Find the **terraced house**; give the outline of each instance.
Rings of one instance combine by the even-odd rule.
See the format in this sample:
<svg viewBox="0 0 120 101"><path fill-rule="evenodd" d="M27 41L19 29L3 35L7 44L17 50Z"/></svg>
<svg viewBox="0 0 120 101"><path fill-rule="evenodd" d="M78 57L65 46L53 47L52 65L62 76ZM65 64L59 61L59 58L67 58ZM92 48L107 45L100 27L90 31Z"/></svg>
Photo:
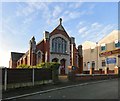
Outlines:
<svg viewBox="0 0 120 101"><path fill-rule="evenodd" d="M30 46L27 52L25 53L11 52L11 57L9 63L9 67L11 68L15 68L19 65L21 64L25 64L33 66L37 64L39 64L43 62L59 62L61 65L59 70L59 74L67 74L68 72L68 66L74 66L79 67L81 73L83 68L83 64L82 47L80 44L77 49L75 42L75 38L74 37L70 37L64 28L62 24L62 20L60 17L59 24L50 34L48 31L45 31L44 33L44 37L40 42L36 43L34 35L29 42Z"/></svg>

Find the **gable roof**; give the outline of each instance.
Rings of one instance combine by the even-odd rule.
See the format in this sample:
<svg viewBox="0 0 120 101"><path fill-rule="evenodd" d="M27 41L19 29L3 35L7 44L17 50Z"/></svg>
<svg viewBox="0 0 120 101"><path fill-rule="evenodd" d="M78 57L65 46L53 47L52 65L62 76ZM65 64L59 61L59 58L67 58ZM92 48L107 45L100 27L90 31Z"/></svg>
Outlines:
<svg viewBox="0 0 120 101"><path fill-rule="evenodd" d="M20 59L25 53L12 52L11 53L11 59L12 61L16 61Z"/></svg>
<svg viewBox="0 0 120 101"><path fill-rule="evenodd" d="M64 27L60 24L55 28L59 30L65 31Z"/></svg>
<svg viewBox="0 0 120 101"><path fill-rule="evenodd" d="M60 20L60 24L50 33L50 37L53 35L61 33L59 34L61 34L68 38L70 41L70 38L68 34L62 25L62 23ZM61 20L61 18L59 19Z"/></svg>
<svg viewBox="0 0 120 101"><path fill-rule="evenodd" d="M60 21L59 25L54 29L56 29L60 30L65 31L64 27L62 25L62 18L60 18L59 21Z"/></svg>
<svg viewBox="0 0 120 101"><path fill-rule="evenodd" d="M44 39L40 40L36 45L36 46L42 43L43 43Z"/></svg>
<svg viewBox="0 0 120 101"><path fill-rule="evenodd" d="M40 41L39 41L36 46L36 51L41 50L43 53L44 51L44 39Z"/></svg>

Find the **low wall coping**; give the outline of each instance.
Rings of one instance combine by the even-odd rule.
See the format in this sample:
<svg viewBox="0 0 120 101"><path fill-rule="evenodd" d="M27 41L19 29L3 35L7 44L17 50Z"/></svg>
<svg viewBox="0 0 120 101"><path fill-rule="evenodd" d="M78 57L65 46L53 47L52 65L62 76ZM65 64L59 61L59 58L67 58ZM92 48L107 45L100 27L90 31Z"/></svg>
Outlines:
<svg viewBox="0 0 120 101"><path fill-rule="evenodd" d="M83 76L106 76L117 75L115 74L76 74L74 75L78 77Z"/></svg>

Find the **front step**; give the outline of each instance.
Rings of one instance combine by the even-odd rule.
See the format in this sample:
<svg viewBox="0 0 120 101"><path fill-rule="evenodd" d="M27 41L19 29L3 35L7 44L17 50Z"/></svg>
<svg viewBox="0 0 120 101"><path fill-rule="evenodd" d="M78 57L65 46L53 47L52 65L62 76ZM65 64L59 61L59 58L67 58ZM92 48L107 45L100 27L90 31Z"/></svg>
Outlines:
<svg viewBox="0 0 120 101"><path fill-rule="evenodd" d="M68 80L68 79L67 75L59 75L59 80L62 82L67 82Z"/></svg>

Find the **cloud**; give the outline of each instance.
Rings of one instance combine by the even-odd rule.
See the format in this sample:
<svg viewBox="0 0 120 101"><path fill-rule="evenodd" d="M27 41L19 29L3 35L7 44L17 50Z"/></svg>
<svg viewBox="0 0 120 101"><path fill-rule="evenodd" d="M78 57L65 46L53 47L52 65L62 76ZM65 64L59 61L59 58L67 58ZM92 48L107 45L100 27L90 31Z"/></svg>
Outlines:
<svg viewBox="0 0 120 101"><path fill-rule="evenodd" d="M84 11L86 15L90 15L94 13L95 4L92 4L88 6L86 10L84 10Z"/></svg>
<svg viewBox="0 0 120 101"><path fill-rule="evenodd" d="M53 16L54 18L58 17L61 12L62 12L62 8L59 6L55 6L53 12Z"/></svg>
<svg viewBox="0 0 120 101"><path fill-rule="evenodd" d="M96 5L91 4L93 5L88 5L90 6L86 9L81 11L80 8L83 4L82 2L76 2L78 3L73 3L69 4L69 6L68 7L73 9L77 8L77 10L73 10L69 11L70 10L64 10L64 12L62 16L64 19L64 21L70 21L70 20L82 17L84 15L89 15L94 13L93 10L95 6Z"/></svg>
<svg viewBox="0 0 120 101"><path fill-rule="evenodd" d="M29 6L25 7L24 5L20 4L19 5L16 12L16 16L27 16L33 12L35 10L33 8ZM24 8L24 9L23 10L23 8Z"/></svg>
<svg viewBox="0 0 120 101"><path fill-rule="evenodd" d="M68 7L74 9L80 8L82 6L83 2L75 2L71 3Z"/></svg>
<svg viewBox="0 0 120 101"><path fill-rule="evenodd" d="M30 21L34 21L32 20L36 18L34 17L38 17L38 16L44 20L46 24L51 26L55 24L58 19L61 12L62 12L62 8L59 6L58 5L54 6L51 5L54 5L54 3L48 2L26 2L25 5L25 7L22 7L22 11L20 7L19 10L16 12L20 15L18 16L21 16L25 18L26 15L26 19L24 19L24 23L27 23L25 22L29 23ZM52 6L51 9L50 6Z"/></svg>
<svg viewBox="0 0 120 101"><path fill-rule="evenodd" d="M84 33L87 29L87 27L82 27L84 28L80 28L78 32L80 33Z"/></svg>
<svg viewBox="0 0 120 101"><path fill-rule="evenodd" d="M44 20L46 24L49 24L47 25L51 24L52 14L51 15L52 11L50 11L49 6L51 3L49 2L26 2L24 3L20 3L19 2L18 7L16 11L16 16L23 19L23 25L31 26L32 22L37 18L39 17L39 18ZM56 11L54 15L55 16L59 13ZM58 6L57 9L58 11Z"/></svg>
<svg viewBox="0 0 120 101"><path fill-rule="evenodd" d="M24 24L27 24L31 22L32 20L33 22L33 18L30 17L24 20L23 21Z"/></svg>
<svg viewBox="0 0 120 101"><path fill-rule="evenodd" d="M65 22L75 19L79 18L84 15L89 14L89 10L93 9L93 5L92 7L90 6L91 7L87 10L80 11L79 9L83 4L82 2L70 3L60 3L44 2L28 2L24 3L20 3L18 6L16 13L16 15L24 18L23 24L24 23L25 24L26 23L30 23L32 20L33 22L35 17L32 16L36 15L34 16L39 16L44 19L46 24L52 26L56 25L58 21L58 20L60 17L64 19L64 23ZM67 6L67 8L62 7L64 6ZM78 10L73 10L73 8L76 9Z"/></svg>
<svg viewBox="0 0 120 101"><path fill-rule="evenodd" d="M79 12L81 11L72 11L66 10L62 15L61 17L64 19L64 22L68 22L68 21L76 19L81 17L84 13L84 11Z"/></svg>
<svg viewBox="0 0 120 101"><path fill-rule="evenodd" d="M95 4L91 4L89 7L89 10L93 10L95 8Z"/></svg>
<svg viewBox="0 0 120 101"><path fill-rule="evenodd" d="M30 16L26 17L25 16L22 22L24 24L22 25L29 26L32 24L32 21L33 23L38 14L38 12L36 12L36 13Z"/></svg>
<svg viewBox="0 0 120 101"><path fill-rule="evenodd" d="M79 22L78 26L84 25L85 23L85 21L80 21L82 22Z"/></svg>
<svg viewBox="0 0 120 101"><path fill-rule="evenodd" d="M49 3L39 2L27 2L23 4L20 3L17 9L16 14L18 16L28 16L32 14L37 12L38 11L43 11L41 10L45 11L44 10L48 9L47 6Z"/></svg>
<svg viewBox="0 0 120 101"><path fill-rule="evenodd" d="M91 27L94 28L100 28L102 25L96 22L92 24Z"/></svg>
<svg viewBox="0 0 120 101"><path fill-rule="evenodd" d="M73 11L75 12L70 12L68 16L72 19L74 19L80 16L80 12L79 12Z"/></svg>
<svg viewBox="0 0 120 101"><path fill-rule="evenodd" d="M86 37L89 33L85 32L81 35L82 38Z"/></svg>
<svg viewBox="0 0 120 101"><path fill-rule="evenodd" d="M48 19L46 21L50 24L54 22L54 23L58 22L58 20L60 17L65 20L63 21L65 22L75 19L79 17L83 14L83 12L75 11L74 9L74 11L67 9L63 8L64 5L63 5L55 4L57 5L53 8L53 12L52 10L50 11L45 11L47 12L49 17L45 18Z"/></svg>
<svg viewBox="0 0 120 101"><path fill-rule="evenodd" d="M79 25L78 32L78 36L80 36L85 39L87 40L96 42L108 34L112 31L116 29L117 28L117 24L109 24L105 25L97 22L91 23L90 23L83 21L85 23L78 23L80 24L78 25L82 24L81 25L80 27Z"/></svg>
<svg viewBox="0 0 120 101"><path fill-rule="evenodd" d="M74 19L78 17L79 17L80 13L80 12L75 11L71 12L72 11L67 11L62 15L66 17L66 21L71 20L69 19Z"/></svg>
<svg viewBox="0 0 120 101"><path fill-rule="evenodd" d="M3 31L5 35L9 33L9 35L25 35L25 28L27 27L22 27L22 30L20 27L22 26L18 25L20 26L15 26L14 24L10 24L11 22L11 20L9 20L13 17L11 17L7 19L3 18L2 21L2 31ZM3 33L2 32L2 34L3 34Z"/></svg>

